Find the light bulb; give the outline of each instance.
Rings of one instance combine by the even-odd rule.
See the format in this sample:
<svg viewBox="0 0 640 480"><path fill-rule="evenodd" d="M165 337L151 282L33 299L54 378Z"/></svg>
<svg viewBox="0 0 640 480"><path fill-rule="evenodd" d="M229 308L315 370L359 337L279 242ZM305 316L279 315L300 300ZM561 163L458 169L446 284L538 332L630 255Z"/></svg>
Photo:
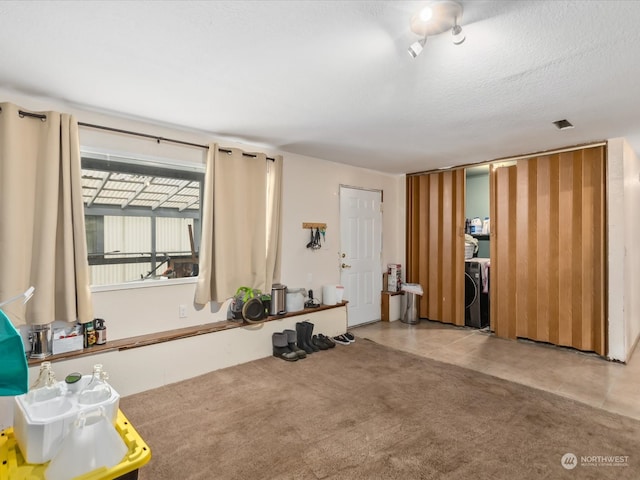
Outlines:
<svg viewBox="0 0 640 480"><path fill-rule="evenodd" d="M430 20L433 15L433 11L430 6L426 6L420 11L419 16L421 21L426 22Z"/></svg>

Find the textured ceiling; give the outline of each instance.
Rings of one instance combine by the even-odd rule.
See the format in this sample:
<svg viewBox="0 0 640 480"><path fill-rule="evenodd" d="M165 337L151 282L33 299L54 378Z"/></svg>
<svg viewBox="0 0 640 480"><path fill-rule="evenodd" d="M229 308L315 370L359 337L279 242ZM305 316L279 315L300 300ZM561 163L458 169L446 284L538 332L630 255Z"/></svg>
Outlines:
<svg viewBox="0 0 640 480"><path fill-rule="evenodd" d="M463 45L453 46L448 33L429 38L421 56L412 61L406 49L417 37L409 29L410 17L425 1L304 1L169 1L83 2L61 1L0 2L0 86L62 100L84 108L207 131L215 136L393 173L403 173L486 160L622 136L640 153L640 60L640 1L462 1L465 11L461 22L468 37ZM567 117L576 128L558 132L551 122Z"/></svg>

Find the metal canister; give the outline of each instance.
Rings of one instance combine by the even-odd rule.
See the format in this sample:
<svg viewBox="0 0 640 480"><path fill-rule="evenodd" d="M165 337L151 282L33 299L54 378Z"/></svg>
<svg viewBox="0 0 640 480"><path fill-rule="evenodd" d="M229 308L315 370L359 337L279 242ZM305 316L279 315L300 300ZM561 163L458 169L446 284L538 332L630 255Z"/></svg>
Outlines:
<svg viewBox="0 0 640 480"><path fill-rule="evenodd" d="M51 327L50 323L45 325L34 325L30 327L29 334L31 349L30 358L40 359L45 358L51 355L52 341Z"/></svg>
<svg viewBox="0 0 640 480"><path fill-rule="evenodd" d="M280 284L273 284L271 292L271 300L269 314L272 315L281 315L286 313L286 298L287 286Z"/></svg>

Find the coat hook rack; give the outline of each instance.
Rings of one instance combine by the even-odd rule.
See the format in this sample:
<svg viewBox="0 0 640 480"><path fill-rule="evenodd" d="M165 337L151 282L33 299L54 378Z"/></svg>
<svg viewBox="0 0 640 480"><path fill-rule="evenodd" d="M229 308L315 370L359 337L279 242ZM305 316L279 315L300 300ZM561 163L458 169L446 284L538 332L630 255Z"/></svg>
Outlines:
<svg viewBox="0 0 640 480"><path fill-rule="evenodd" d="M326 230L328 224L324 223L320 223L304 222L302 224L302 228L304 229L308 229L310 228L315 229Z"/></svg>
<svg viewBox="0 0 640 480"><path fill-rule="evenodd" d="M307 243L306 248L309 248L313 250L321 249L321 240L320 235L322 235L322 240L325 240L326 223L321 223L303 222L303 229L310 229L311 234L309 243Z"/></svg>

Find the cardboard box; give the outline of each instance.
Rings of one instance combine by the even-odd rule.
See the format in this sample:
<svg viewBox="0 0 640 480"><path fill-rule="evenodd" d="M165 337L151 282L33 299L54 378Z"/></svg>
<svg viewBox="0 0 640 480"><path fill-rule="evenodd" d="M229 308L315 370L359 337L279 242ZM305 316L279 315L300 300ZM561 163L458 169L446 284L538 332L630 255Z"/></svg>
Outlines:
<svg viewBox="0 0 640 480"><path fill-rule="evenodd" d="M52 349L53 355L57 354L66 353L72 351L83 350L84 342L83 329L81 325L76 325L66 328L57 328L53 330Z"/></svg>
<svg viewBox="0 0 640 480"><path fill-rule="evenodd" d="M387 264L387 291L392 292L399 292L401 287L401 264Z"/></svg>

